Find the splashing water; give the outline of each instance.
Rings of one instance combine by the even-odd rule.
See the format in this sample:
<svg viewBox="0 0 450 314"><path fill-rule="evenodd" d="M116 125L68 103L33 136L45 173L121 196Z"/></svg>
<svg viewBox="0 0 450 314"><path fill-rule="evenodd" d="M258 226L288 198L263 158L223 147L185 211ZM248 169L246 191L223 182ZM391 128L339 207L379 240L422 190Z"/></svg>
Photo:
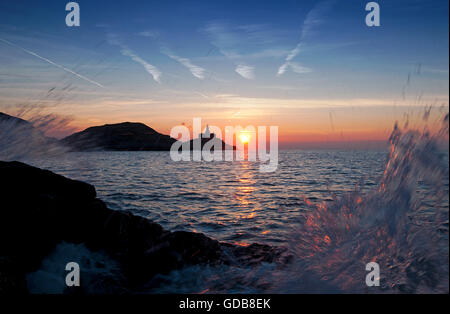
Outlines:
<svg viewBox="0 0 450 314"><path fill-rule="evenodd" d="M331 205L322 203L315 206L305 199L309 209L302 217L302 227L297 230L291 244L291 248L298 260L288 272L287 281L286 274L282 274L274 291L301 292L315 291L328 292L448 293L449 286L448 279L449 264L448 259L448 154L440 151L439 144L443 137L448 136L448 113L444 120L444 127L433 137L428 132L408 131L402 132L396 125L389 140L391 145L388 159L384 173L377 190L363 194L358 189L334 201ZM365 279L367 272L364 266L370 262L377 262L380 267L380 287L374 289L366 286Z"/></svg>
<svg viewBox="0 0 450 314"><path fill-rule="evenodd" d="M35 101L8 105L4 105L0 106L0 160L19 160L24 161L31 158L48 157L52 157L66 153L68 149L59 143L58 139L48 136L55 136L60 137L66 133L76 131L69 125L72 120L71 116L64 116L59 114L51 113L51 109L61 104L70 99L70 94L75 88L73 84L62 78L60 82L41 95L37 96ZM3 109L10 114L2 113Z"/></svg>
<svg viewBox="0 0 450 314"><path fill-rule="evenodd" d="M56 139L45 136L45 133L53 128L57 128L67 123L67 119L61 118L55 115L36 114L32 115L29 119L25 120L0 113L0 160L21 160L40 157L48 157L63 154L69 150L60 144Z"/></svg>

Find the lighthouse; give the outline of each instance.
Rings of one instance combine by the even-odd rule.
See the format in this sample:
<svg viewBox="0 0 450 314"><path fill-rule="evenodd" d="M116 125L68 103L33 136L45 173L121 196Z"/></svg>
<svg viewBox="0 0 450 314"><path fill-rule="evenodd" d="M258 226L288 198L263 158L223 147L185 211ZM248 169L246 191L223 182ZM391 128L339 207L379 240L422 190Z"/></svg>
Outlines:
<svg viewBox="0 0 450 314"><path fill-rule="evenodd" d="M204 131L204 133L199 134L199 138L206 139L211 139L215 137L215 134L210 132L209 125L207 125Z"/></svg>

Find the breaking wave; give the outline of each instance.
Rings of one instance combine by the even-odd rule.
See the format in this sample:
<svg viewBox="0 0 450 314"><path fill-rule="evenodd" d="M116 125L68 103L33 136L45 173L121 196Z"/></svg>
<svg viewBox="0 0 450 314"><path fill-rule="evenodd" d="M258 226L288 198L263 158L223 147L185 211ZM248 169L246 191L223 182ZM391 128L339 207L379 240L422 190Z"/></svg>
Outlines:
<svg viewBox="0 0 450 314"><path fill-rule="evenodd" d="M448 113L443 120L443 128L433 136L427 131L400 130L396 125L390 137L390 150L383 176L376 190L364 194L357 188L343 197L337 198L330 204L322 203L314 205L305 199L310 211L302 214L302 222L291 240L291 249L297 258L297 263L285 274L281 274L276 289L289 292L298 292L299 283L306 279L321 283L315 288L331 292L448 293L449 289L448 198L449 173L448 168L448 152L442 152L442 144L448 136ZM380 267L380 287L376 289L367 287L365 283L366 270L365 265L370 262L377 262Z"/></svg>

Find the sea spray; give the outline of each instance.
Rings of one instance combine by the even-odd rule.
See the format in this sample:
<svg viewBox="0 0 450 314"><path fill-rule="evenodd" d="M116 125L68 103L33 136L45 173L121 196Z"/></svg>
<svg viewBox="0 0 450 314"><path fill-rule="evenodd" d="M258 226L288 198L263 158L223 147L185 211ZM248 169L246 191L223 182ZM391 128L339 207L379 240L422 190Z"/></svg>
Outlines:
<svg viewBox="0 0 450 314"><path fill-rule="evenodd" d="M8 161L17 160L26 160L32 158L39 158L53 156L62 154L66 152L67 148L59 144L57 140L52 138L46 137L43 131L51 124L55 122L57 118L49 116L34 116L33 123L6 115L0 115L0 160Z"/></svg>
<svg viewBox="0 0 450 314"><path fill-rule="evenodd" d="M72 98L71 93L75 88L73 84L62 78L62 81L36 97L34 101L0 106L0 160L8 161L15 160L21 160L23 161L35 158L44 158L66 153L69 150L58 142L60 141L52 137L60 137L75 130L70 125L72 117L54 113L51 113L55 107L60 105Z"/></svg>
<svg viewBox="0 0 450 314"><path fill-rule="evenodd" d="M383 176L376 190L364 194L357 189L335 200L330 204L325 203L313 204L305 199L309 210L301 214L301 221L291 240L290 248L296 256L296 263L285 273L280 273L273 291L304 292L340 292L393 293L397 292L414 293L448 293L448 153L440 150L442 137L448 134L448 114L443 121L443 128L434 135L424 132L409 130L402 131L396 125L390 137L390 150ZM366 270L365 265L371 261L380 264L381 287L367 287L365 283Z"/></svg>

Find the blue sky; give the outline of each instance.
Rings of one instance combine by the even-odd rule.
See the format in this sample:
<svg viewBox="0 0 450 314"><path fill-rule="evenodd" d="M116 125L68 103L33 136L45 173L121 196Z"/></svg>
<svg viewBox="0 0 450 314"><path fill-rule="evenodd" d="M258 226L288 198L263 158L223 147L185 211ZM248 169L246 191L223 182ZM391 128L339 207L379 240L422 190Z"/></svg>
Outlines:
<svg viewBox="0 0 450 314"><path fill-rule="evenodd" d="M198 116L218 125L233 122L286 125L285 134L292 136L304 134L344 133L359 132L363 134L375 132L380 118L384 123L388 115L390 124L415 107L430 104L448 106L448 1L377 1L381 9L381 26L368 28L365 24L365 1L349 0L313 1L77 1L81 9L81 26L69 28L65 24L65 1L15 1L0 2L0 108L18 104L39 102L55 113L72 115L75 125L84 126L91 124L129 120L140 120L166 132L173 126ZM331 111L336 115L333 130L329 130ZM377 118L358 126L359 120L371 117Z"/></svg>

